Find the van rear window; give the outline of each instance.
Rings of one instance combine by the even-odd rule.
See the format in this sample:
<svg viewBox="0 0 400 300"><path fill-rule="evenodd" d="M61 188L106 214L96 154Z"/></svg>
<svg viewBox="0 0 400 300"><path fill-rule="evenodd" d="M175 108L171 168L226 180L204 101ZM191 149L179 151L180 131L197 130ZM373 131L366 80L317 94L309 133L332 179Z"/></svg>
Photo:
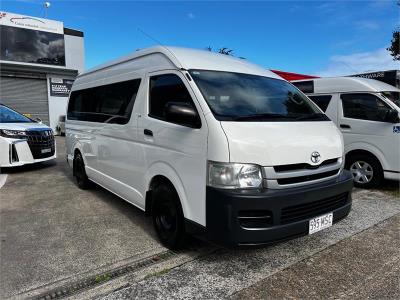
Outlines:
<svg viewBox="0 0 400 300"><path fill-rule="evenodd" d="M323 112L327 112L326 111L332 98L332 96L330 95L319 95L317 96L309 96L309 97Z"/></svg>
<svg viewBox="0 0 400 300"><path fill-rule="evenodd" d="M71 94L68 109L67 118L70 120L75 120L93 122L119 124L125 124L129 121L141 80L140 79L130 80L131 81L120 82L102 86L86 89L74 91Z"/></svg>

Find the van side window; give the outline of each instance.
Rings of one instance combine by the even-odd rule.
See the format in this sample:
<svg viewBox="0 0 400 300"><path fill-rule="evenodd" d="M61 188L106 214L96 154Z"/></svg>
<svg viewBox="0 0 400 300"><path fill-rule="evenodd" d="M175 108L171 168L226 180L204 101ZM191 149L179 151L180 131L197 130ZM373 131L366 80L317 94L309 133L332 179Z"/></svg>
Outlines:
<svg viewBox="0 0 400 300"><path fill-rule="evenodd" d="M349 118L365 120L385 122L386 115L391 109L389 106L376 96L371 94L361 93L356 94L342 94L341 96L343 109L343 113L344 117Z"/></svg>
<svg viewBox="0 0 400 300"><path fill-rule="evenodd" d="M117 124L128 124L141 80L137 79L128 81L115 83L106 85L72 92L70 98L67 115L68 119L93 122Z"/></svg>
<svg viewBox="0 0 400 300"><path fill-rule="evenodd" d="M309 97L323 112L327 112L326 111L332 98L332 96L330 95L319 95L317 96L309 96Z"/></svg>
<svg viewBox="0 0 400 300"><path fill-rule="evenodd" d="M164 75L154 76L150 78L149 109L149 116L159 119L165 120L165 110L167 102L179 102L187 104L195 107L192 99L185 85L179 76L172 74L168 74Z"/></svg>

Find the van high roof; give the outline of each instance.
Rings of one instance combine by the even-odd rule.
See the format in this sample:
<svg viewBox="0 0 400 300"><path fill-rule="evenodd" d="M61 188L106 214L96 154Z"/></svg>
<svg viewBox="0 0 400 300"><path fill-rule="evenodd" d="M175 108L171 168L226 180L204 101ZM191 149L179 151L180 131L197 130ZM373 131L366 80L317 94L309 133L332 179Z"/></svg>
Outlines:
<svg viewBox="0 0 400 300"><path fill-rule="evenodd" d="M322 93L355 92L372 92L389 91L400 92L400 90L393 86L377 80L357 77L332 77L328 78L321 78L301 80L291 82L301 90L306 93L313 93L317 94Z"/></svg>
<svg viewBox="0 0 400 300"><path fill-rule="evenodd" d="M246 60L204 50L199 50L195 49L165 46L157 46L140 50L131 54L94 68L83 73L78 77L83 77L93 73L111 70L116 68L120 65L127 65L123 68L119 68L119 72L129 68L130 72L137 70L137 71L145 69L151 72L151 66L156 66L159 71L161 66L166 69L170 68L185 69L199 69L221 71L244 73L252 74L281 79L282 78L270 71L257 65L250 63ZM129 62L143 60L143 63L128 64Z"/></svg>

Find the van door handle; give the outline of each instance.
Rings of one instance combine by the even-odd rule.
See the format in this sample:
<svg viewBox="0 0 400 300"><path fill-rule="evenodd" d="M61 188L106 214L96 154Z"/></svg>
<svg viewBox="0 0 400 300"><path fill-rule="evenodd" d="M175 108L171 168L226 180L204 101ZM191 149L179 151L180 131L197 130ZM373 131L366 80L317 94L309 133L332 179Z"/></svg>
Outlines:
<svg viewBox="0 0 400 300"><path fill-rule="evenodd" d="M352 127L350 125L344 124L340 124L340 128L345 129L349 129Z"/></svg>
<svg viewBox="0 0 400 300"><path fill-rule="evenodd" d="M153 136L153 132L152 131L148 129L144 129L144 134L148 136Z"/></svg>

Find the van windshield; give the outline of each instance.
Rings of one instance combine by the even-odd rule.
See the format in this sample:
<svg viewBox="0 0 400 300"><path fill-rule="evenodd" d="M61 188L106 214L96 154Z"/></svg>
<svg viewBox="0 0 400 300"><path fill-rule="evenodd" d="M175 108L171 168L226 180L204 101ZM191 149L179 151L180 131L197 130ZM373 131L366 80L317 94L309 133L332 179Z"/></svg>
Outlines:
<svg viewBox="0 0 400 300"><path fill-rule="evenodd" d="M0 123L30 123L34 122L32 120L17 112L3 105L0 105Z"/></svg>
<svg viewBox="0 0 400 300"><path fill-rule="evenodd" d="M400 92L394 92L390 91L392 92L382 92L383 96L384 96L388 99L392 101L394 103L399 107L400 107Z"/></svg>
<svg viewBox="0 0 400 300"><path fill-rule="evenodd" d="M254 75L229 72L202 70L190 70L190 73L216 118L222 121L323 121L329 120L306 96L291 84L283 80Z"/></svg>

